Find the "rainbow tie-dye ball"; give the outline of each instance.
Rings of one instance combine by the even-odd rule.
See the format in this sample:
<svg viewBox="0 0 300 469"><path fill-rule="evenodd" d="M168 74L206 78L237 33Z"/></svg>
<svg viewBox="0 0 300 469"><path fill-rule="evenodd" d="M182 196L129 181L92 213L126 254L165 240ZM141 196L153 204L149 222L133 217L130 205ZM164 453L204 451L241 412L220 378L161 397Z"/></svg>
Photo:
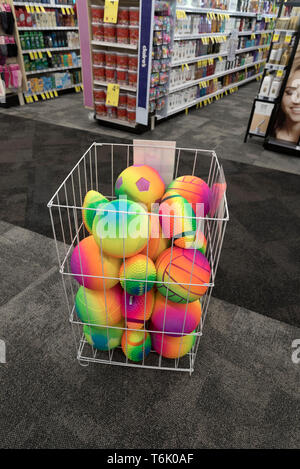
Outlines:
<svg viewBox="0 0 300 469"><path fill-rule="evenodd" d="M139 296L152 289L156 280L156 269L152 259L142 254L136 254L138 255L129 258L125 260L121 266L119 276L121 285L125 291L130 294Z"/></svg>
<svg viewBox="0 0 300 469"><path fill-rule="evenodd" d="M99 350L105 351L113 349L120 345L122 337L124 330L124 320L122 320L113 327L100 327L84 325L83 328L84 334L87 341L90 345Z"/></svg>
<svg viewBox="0 0 300 469"><path fill-rule="evenodd" d="M141 361L150 354L151 346L151 337L149 332L141 331L132 331L128 330L123 333L121 344L122 348L125 355L131 360L137 362Z"/></svg>

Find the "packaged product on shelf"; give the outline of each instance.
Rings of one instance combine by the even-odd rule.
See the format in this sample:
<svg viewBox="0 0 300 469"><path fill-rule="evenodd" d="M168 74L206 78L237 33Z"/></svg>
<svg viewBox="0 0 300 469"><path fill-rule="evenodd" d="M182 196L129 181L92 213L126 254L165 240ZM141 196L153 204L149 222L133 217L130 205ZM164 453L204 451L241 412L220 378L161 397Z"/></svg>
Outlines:
<svg viewBox="0 0 300 469"><path fill-rule="evenodd" d="M106 66L105 69L105 78L106 82L111 83L116 83L116 69L114 67L110 67Z"/></svg>
<svg viewBox="0 0 300 469"><path fill-rule="evenodd" d="M129 28L129 40L130 44L135 45L137 45L139 40L139 28L138 26L130 25Z"/></svg>
<svg viewBox="0 0 300 469"><path fill-rule="evenodd" d="M133 110L137 109L136 108L136 95L134 94L128 93L127 96L127 108Z"/></svg>
<svg viewBox="0 0 300 469"><path fill-rule="evenodd" d="M121 85L126 85L128 82L128 71L125 71L127 70L117 68L116 71L117 83Z"/></svg>
<svg viewBox="0 0 300 469"><path fill-rule="evenodd" d="M93 49L92 54L93 60L93 64L96 65L105 65L106 61L105 51L96 49Z"/></svg>
<svg viewBox="0 0 300 469"><path fill-rule="evenodd" d="M118 106L117 111L117 118L121 120L127 120L127 108L124 106Z"/></svg>
<svg viewBox="0 0 300 469"><path fill-rule="evenodd" d="M93 90L94 96L94 100L100 103L105 103L106 97L106 92L104 88L94 88Z"/></svg>
<svg viewBox="0 0 300 469"><path fill-rule="evenodd" d="M125 92L120 91L119 96L119 106L125 107L123 106L127 107L127 93Z"/></svg>
<svg viewBox="0 0 300 469"><path fill-rule="evenodd" d="M127 70L128 68L128 57L129 57L127 53L116 52L116 64L119 69L123 69Z"/></svg>
<svg viewBox="0 0 300 469"><path fill-rule="evenodd" d="M104 24L102 24L92 23L92 34L93 40L100 41L107 40L104 38L105 28Z"/></svg>
<svg viewBox="0 0 300 469"><path fill-rule="evenodd" d="M106 113L108 117L112 119L116 119L117 117L117 108L115 107L110 106L106 106Z"/></svg>
<svg viewBox="0 0 300 469"><path fill-rule="evenodd" d="M130 86L136 87L137 83L137 72L132 70L128 70L128 82Z"/></svg>
<svg viewBox="0 0 300 469"><path fill-rule="evenodd" d="M105 67L101 65L93 65L93 71L94 79L97 80L101 81L105 81L106 71L105 72Z"/></svg>
<svg viewBox="0 0 300 469"><path fill-rule="evenodd" d="M135 123L136 121L136 110L134 109L129 109L128 107L127 112L127 118L130 123Z"/></svg>
<svg viewBox="0 0 300 469"><path fill-rule="evenodd" d="M91 19L93 23L101 23L103 22L104 14L104 6L102 5L91 5Z"/></svg>
<svg viewBox="0 0 300 469"><path fill-rule="evenodd" d="M129 10L129 21L130 25L139 25L139 7L130 7Z"/></svg>
<svg viewBox="0 0 300 469"><path fill-rule="evenodd" d="M119 7L118 12L118 24L123 25L128 25L129 23L129 8L127 7Z"/></svg>
<svg viewBox="0 0 300 469"><path fill-rule="evenodd" d="M128 54L128 69L133 71L137 71L138 67L138 56L135 54Z"/></svg>
<svg viewBox="0 0 300 469"><path fill-rule="evenodd" d="M105 65L109 67L116 67L116 57L117 57L115 52L111 51L105 51Z"/></svg>
<svg viewBox="0 0 300 469"><path fill-rule="evenodd" d="M123 44L128 44L129 42L129 26L127 25L121 24L117 24L116 27L116 34L117 42Z"/></svg>
<svg viewBox="0 0 300 469"><path fill-rule="evenodd" d="M99 102L95 101L95 110L97 115L104 116L106 115L106 107L104 102Z"/></svg>
<svg viewBox="0 0 300 469"><path fill-rule="evenodd" d="M104 23L103 26L103 32L104 30L103 40L106 42L116 43L116 28L115 24L108 23Z"/></svg>

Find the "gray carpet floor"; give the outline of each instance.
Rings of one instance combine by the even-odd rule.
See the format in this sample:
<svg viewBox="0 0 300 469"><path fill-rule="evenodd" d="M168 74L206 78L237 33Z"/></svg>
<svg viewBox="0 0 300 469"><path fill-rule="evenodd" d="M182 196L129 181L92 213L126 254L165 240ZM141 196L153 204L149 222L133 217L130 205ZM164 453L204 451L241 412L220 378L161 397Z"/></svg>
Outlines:
<svg viewBox="0 0 300 469"><path fill-rule="evenodd" d="M191 377L186 373L136 369L99 365L80 366L76 359L76 349L67 316L61 280L58 273L53 241L39 234L1 222L0 231L1 269L5 302L0 309L0 338L6 342L7 364L0 364L0 447L5 448L253 448L295 448L300 446L300 397L299 393L300 367L292 362L292 341L300 337L300 329L220 300L212 299L198 353L195 371Z"/></svg>

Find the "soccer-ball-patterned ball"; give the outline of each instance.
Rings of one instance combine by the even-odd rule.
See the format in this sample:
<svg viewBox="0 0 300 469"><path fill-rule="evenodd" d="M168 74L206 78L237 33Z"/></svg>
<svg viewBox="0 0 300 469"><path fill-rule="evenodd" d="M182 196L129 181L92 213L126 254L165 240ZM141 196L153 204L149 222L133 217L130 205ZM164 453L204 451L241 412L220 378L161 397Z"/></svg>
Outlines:
<svg viewBox="0 0 300 469"><path fill-rule="evenodd" d="M162 196L163 196L165 189L165 184L158 172L153 168L147 165L133 165L125 169L119 176L116 181L115 188L115 192L118 197L125 195L131 200L145 204L150 212L151 210L151 204L156 202L159 203Z"/></svg>

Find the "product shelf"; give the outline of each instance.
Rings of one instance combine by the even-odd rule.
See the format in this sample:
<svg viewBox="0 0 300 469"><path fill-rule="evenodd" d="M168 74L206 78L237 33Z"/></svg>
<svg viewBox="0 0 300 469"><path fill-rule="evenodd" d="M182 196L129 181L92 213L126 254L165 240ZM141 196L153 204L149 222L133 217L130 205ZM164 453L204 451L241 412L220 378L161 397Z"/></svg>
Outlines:
<svg viewBox="0 0 300 469"><path fill-rule="evenodd" d="M289 33L293 34L297 33L297 30L285 29L276 29L275 28L274 33Z"/></svg>
<svg viewBox="0 0 300 469"><path fill-rule="evenodd" d="M238 54L248 52L253 50L257 50L263 48L269 48L271 44L264 44L266 45L262 45L250 47L236 50L236 52L234 53Z"/></svg>
<svg viewBox="0 0 300 469"><path fill-rule="evenodd" d="M96 45L110 47L120 48L124 49L128 49L137 50L138 46L137 44L131 44L115 43L103 41L92 40L91 43L92 45Z"/></svg>
<svg viewBox="0 0 300 469"><path fill-rule="evenodd" d="M29 2L31 1L23 2L15 2L14 0L14 5L17 6L29 6L49 8L74 8L75 4L67 4L43 3Z"/></svg>
<svg viewBox="0 0 300 469"><path fill-rule="evenodd" d="M272 18L276 18L278 14L271 14L255 12L232 11L231 10L217 9L206 8L187 6L176 6L176 9L184 11L188 13L205 13L226 14L232 16L253 17L259 16L263 17Z"/></svg>
<svg viewBox="0 0 300 469"><path fill-rule="evenodd" d="M41 53L53 52L77 50L81 50L79 46L76 47L58 47L46 48L34 49L22 50L23 55L24 54L35 53L43 52Z"/></svg>
<svg viewBox="0 0 300 469"><path fill-rule="evenodd" d="M159 120L182 111L193 106L210 98L212 98L219 95L232 88L240 86L249 82L261 76L262 72L260 73L255 75L239 82L233 83L216 91L216 92L206 95L191 102L174 109L171 110L167 112L165 116L161 115L158 115L157 118Z"/></svg>
<svg viewBox="0 0 300 469"><path fill-rule="evenodd" d="M97 120L101 120L119 125L125 126L127 127L134 128L136 127L136 123L132 123L125 120L110 118L105 116L101 116L96 114L95 117Z"/></svg>
<svg viewBox="0 0 300 469"><path fill-rule="evenodd" d="M193 63L203 60L212 59L220 57L228 56L226 55L229 53L225 52L221 52L219 53L207 55L202 55L197 57L191 58L187 58L177 62L171 63L171 68L186 64Z"/></svg>
<svg viewBox="0 0 300 469"><path fill-rule="evenodd" d="M36 95L36 96L47 93L57 91L57 92L62 91L69 89L71 89L77 87L82 87L82 83L78 83L62 88L55 88L38 92L32 93L26 93L25 96L29 97L29 96L33 97L32 96Z"/></svg>
<svg viewBox="0 0 300 469"><path fill-rule="evenodd" d="M249 31L244 31L238 32L238 36L245 36L255 34L253 35L265 34L269 34L273 33L273 30L269 30L255 31L247 30Z"/></svg>
<svg viewBox="0 0 300 469"><path fill-rule="evenodd" d="M50 26L48 27L18 27L18 30L21 31L42 31L46 30L50 31L55 30L78 30L78 27L76 26Z"/></svg>
<svg viewBox="0 0 300 469"><path fill-rule="evenodd" d="M173 93L196 85L203 81L209 81L213 79L245 69L245 68L254 66L262 63L266 61L265 60L261 60L259 61L258 61L237 67L220 72L213 75L209 75L200 79L195 80L190 82L187 82L179 86L172 88L169 89L169 93L167 94L171 94Z"/></svg>
<svg viewBox="0 0 300 469"><path fill-rule="evenodd" d="M49 68L48 69L44 69L33 71L26 72L26 75L33 75L42 73L55 72L59 71L64 70L74 69L81 68L81 65L77 65L77 66L57 67Z"/></svg>
<svg viewBox="0 0 300 469"><path fill-rule="evenodd" d="M203 33L184 35L180 35L174 36L174 41L185 40L199 39L203 38L216 37L221 37L228 36L232 33L228 32L221 32L217 33Z"/></svg>
<svg viewBox="0 0 300 469"><path fill-rule="evenodd" d="M125 91L130 91L136 93L137 89L134 87L127 85L119 85L120 89L127 90ZM107 87L107 86L109 83L104 81L96 80L93 81L93 82L95 85Z"/></svg>
<svg viewBox="0 0 300 469"><path fill-rule="evenodd" d="M285 70L287 66L285 65L275 64L267 63L265 67L266 69L271 70Z"/></svg>

